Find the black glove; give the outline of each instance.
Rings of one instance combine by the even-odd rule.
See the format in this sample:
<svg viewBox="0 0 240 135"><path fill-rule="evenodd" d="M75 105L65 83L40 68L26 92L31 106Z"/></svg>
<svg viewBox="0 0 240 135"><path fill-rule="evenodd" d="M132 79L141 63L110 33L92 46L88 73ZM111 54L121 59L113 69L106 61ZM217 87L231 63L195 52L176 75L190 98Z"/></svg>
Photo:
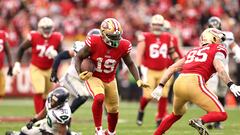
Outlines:
<svg viewBox="0 0 240 135"><path fill-rule="evenodd" d="M36 118L34 118L30 120L26 125L27 129L31 129L33 127L34 123L38 121Z"/></svg>
<svg viewBox="0 0 240 135"><path fill-rule="evenodd" d="M57 72L53 71L52 71L50 79L51 82L53 82L57 83L59 81L57 76Z"/></svg>
<svg viewBox="0 0 240 135"><path fill-rule="evenodd" d="M7 75L12 76L14 74L12 72L13 68L11 65L8 70Z"/></svg>
<svg viewBox="0 0 240 135"><path fill-rule="evenodd" d="M142 75L141 68L142 67L138 66L138 69L139 73L141 79L142 77Z"/></svg>

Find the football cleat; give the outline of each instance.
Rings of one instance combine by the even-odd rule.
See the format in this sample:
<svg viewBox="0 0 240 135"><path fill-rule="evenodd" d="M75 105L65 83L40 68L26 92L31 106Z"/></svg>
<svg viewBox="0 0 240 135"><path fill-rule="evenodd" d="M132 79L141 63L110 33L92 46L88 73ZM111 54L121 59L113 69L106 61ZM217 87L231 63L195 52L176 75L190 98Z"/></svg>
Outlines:
<svg viewBox="0 0 240 135"><path fill-rule="evenodd" d="M156 125L157 127L161 124L162 120L163 119L159 119L156 121Z"/></svg>
<svg viewBox="0 0 240 135"><path fill-rule="evenodd" d="M103 135L116 135L116 132L111 133L109 130L104 130L103 133L104 131Z"/></svg>
<svg viewBox="0 0 240 135"><path fill-rule="evenodd" d="M139 126L141 126L143 123L144 112L140 112L139 110L137 117L136 125L137 124Z"/></svg>
<svg viewBox="0 0 240 135"><path fill-rule="evenodd" d="M220 122L215 122L213 125L214 128L217 129L223 129L223 127Z"/></svg>
<svg viewBox="0 0 240 135"><path fill-rule="evenodd" d="M189 125L196 129L199 133L201 135L209 135L209 133L206 127L203 125L201 120L199 119L193 119L189 120Z"/></svg>

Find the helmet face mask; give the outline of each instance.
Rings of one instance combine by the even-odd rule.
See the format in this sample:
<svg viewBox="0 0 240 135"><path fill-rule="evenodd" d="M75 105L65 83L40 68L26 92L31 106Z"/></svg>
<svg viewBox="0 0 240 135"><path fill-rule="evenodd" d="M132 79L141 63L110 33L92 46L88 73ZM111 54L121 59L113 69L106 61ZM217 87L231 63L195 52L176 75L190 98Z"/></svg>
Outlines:
<svg viewBox="0 0 240 135"><path fill-rule="evenodd" d="M153 16L152 16L150 24L150 28L153 34L154 33L156 35L160 35L163 30L164 19L163 16L162 16L158 14L157 14Z"/></svg>
<svg viewBox="0 0 240 135"><path fill-rule="evenodd" d="M112 47L117 48L119 45L121 38L121 36L123 32L122 28L120 24L116 19L112 18L108 18L104 20L101 25L100 32L101 30L101 35L103 39L104 42L108 45Z"/></svg>
<svg viewBox="0 0 240 135"><path fill-rule="evenodd" d="M38 31L44 36L42 37L49 38L50 37L52 33L54 28L53 29L54 24L52 20L50 18L46 17L45 17L41 19L40 20L38 23Z"/></svg>
<svg viewBox="0 0 240 135"><path fill-rule="evenodd" d="M55 89L51 95L50 98L50 102L51 108L55 108L58 107L56 108L63 106L65 102L67 102L69 95L69 94L66 89L62 87L58 87L60 88Z"/></svg>

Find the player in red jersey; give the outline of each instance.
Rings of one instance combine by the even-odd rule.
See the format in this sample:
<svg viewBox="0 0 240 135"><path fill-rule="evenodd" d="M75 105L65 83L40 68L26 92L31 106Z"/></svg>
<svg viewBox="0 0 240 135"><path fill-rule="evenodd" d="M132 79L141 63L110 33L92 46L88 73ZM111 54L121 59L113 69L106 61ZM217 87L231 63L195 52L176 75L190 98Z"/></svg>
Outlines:
<svg viewBox="0 0 240 135"><path fill-rule="evenodd" d="M130 71L137 82L139 87L148 87L148 85L144 83L139 77L138 71L132 59L129 54L132 48L131 44L128 40L121 38L122 32L122 28L120 24L116 19L112 18L106 18L101 24L100 31L101 29L101 35L95 35L89 36L85 42L86 45L79 51L77 55L79 62L76 62L76 68L80 74L79 63L85 58L89 57L95 63L96 67L95 71L93 72L93 76L87 80L87 84L90 90L90 92L94 99L93 101L92 108L93 117L95 125L95 134L98 135L106 134L109 135L115 135L117 131L115 131L118 120L119 102L119 98L115 76L117 66L122 58ZM103 133L102 128L102 123L103 101L108 112L107 116L108 126L108 130Z"/></svg>
<svg viewBox="0 0 240 135"><path fill-rule="evenodd" d="M162 16L157 14L152 17L150 26L151 30L151 32L145 32L141 35L139 37L139 42L137 48L137 50L138 54L136 58L138 66L139 66L139 71L141 72L143 81L149 84L151 89L147 88L143 88L143 94L140 100L140 104L138 112L137 121L138 126L142 125L144 113L144 110L147 105L151 100L152 99L151 94L151 93L155 87L156 87L160 80L163 72L168 66L169 64L169 57L174 61L179 58L174 48L174 37L168 33L164 33L163 31L163 27L164 19ZM158 114L156 118L156 122L158 126L162 119L167 113L167 100L169 88L172 80L170 80L164 89L164 93L158 103Z"/></svg>
<svg viewBox="0 0 240 135"><path fill-rule="evenodd" d="M12 58L10 52L9 46L7 40L7 33L1 30L0 31L0 100L5 94L5 80L4 75L2 70L4 63L4 53L6 54L8 62L9 67L8 72L7 74L11 76L12 74Z"/></svg>
<svg viewBox="0 0 240 135"><path fill-rule="evenodd" d="M62 34L58 32L53 32L54 28L54 24L52 20L47 17L43 17L38 23L38 31L31 31L28 36L26 40L22 43L17 53L17 57L14 66L13 70L13 74L18 74L21 70L20 64L23 54L27 49L31 47L32 48L32 52L30 70L31 82L33 87L34 93L34 100L35 112L38 113L44 108L44 103L47 95L52 86L52 83L50 82L51 68L53 62L53 58L56 56L58 51L61 50L61 42L63 38Z"/></svg>
<svg viewBox="0 0 240 135"><path fill-rule="evenodd" d="M201 135L210 135L204 125L206 123L212 122L223 121L227 119L227 114L221 104L218 100L216 95L209 90L206 86L206 82L210 77L213 73L217 72L220 78L227 84L231 91L235 96L240 96L240 86L235 85L224 68L224 64L223 64L226 59L227 51L225 47L221 43L223 40L224 34L220 31L214 28L209 28L204 30L200 37L200 41L201 47L195 48L189 51L186 56L178 61L167 69L162 78L159 85L155 89L152 94L153 98L159 99L162 94L162 90L167 81L171 76L175 72L181 70L181 73L174 83L174 92L173 113L165 118L163 120L160 125L155 132L154 135L161 135L170 128L172 124L181 118L186 111L186 103L189 101L196 104L208 113L199 118L189 120L189 125L193 127L198 130Z"/></svg>

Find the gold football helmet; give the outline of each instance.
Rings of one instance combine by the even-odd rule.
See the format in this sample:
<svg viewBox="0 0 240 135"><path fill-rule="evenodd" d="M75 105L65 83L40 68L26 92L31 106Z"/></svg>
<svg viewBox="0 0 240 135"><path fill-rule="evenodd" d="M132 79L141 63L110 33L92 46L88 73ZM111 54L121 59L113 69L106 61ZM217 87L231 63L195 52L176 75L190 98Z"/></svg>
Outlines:
<svg viewBox="0 0 240 135"><path fill-rule="evenodd" d="M164 19L162 15L157 14L153 16L152 16L150 24L150 26L152 33L154 33L156 35L160 35L162 30L163 30Z"/></svg>
<svg viewBox="0 0 240 135"><path fill-rule="evenodd" d="M171 25L169 21L165 20L164 21L163 25L164 31L170 31L171 27Z"/></svg>
<svg viewBox="0 0 240 135"><path fill-rule="evenodd" d="M221 43L225 40L225 34L221 31L215 28L208 28L206 29L202 32L202 33L200 37L200 42L201 46L203 46L207 44L218 43L216 44Z"/></svg>
<svg viewBox="0 0 240 135"><path fill-rule="evenodd" d="M112 47L116 47L115 48L119 46L119 43L123 32L122 28L120 24L116 19L112 18L108 18L104 20L101 24L100 31L101 31L101 35L103 38L104 42L108 45Z"/></svg>
<svg viewBox="0 0 240 135"><path fill-rule="evenodd" d="M42 17L38 23L38 30L45 38L49 38L50 37L52 33L54 28L53 29L54 25L54 22L48 17L43 17L43 19Z"/></svg>

